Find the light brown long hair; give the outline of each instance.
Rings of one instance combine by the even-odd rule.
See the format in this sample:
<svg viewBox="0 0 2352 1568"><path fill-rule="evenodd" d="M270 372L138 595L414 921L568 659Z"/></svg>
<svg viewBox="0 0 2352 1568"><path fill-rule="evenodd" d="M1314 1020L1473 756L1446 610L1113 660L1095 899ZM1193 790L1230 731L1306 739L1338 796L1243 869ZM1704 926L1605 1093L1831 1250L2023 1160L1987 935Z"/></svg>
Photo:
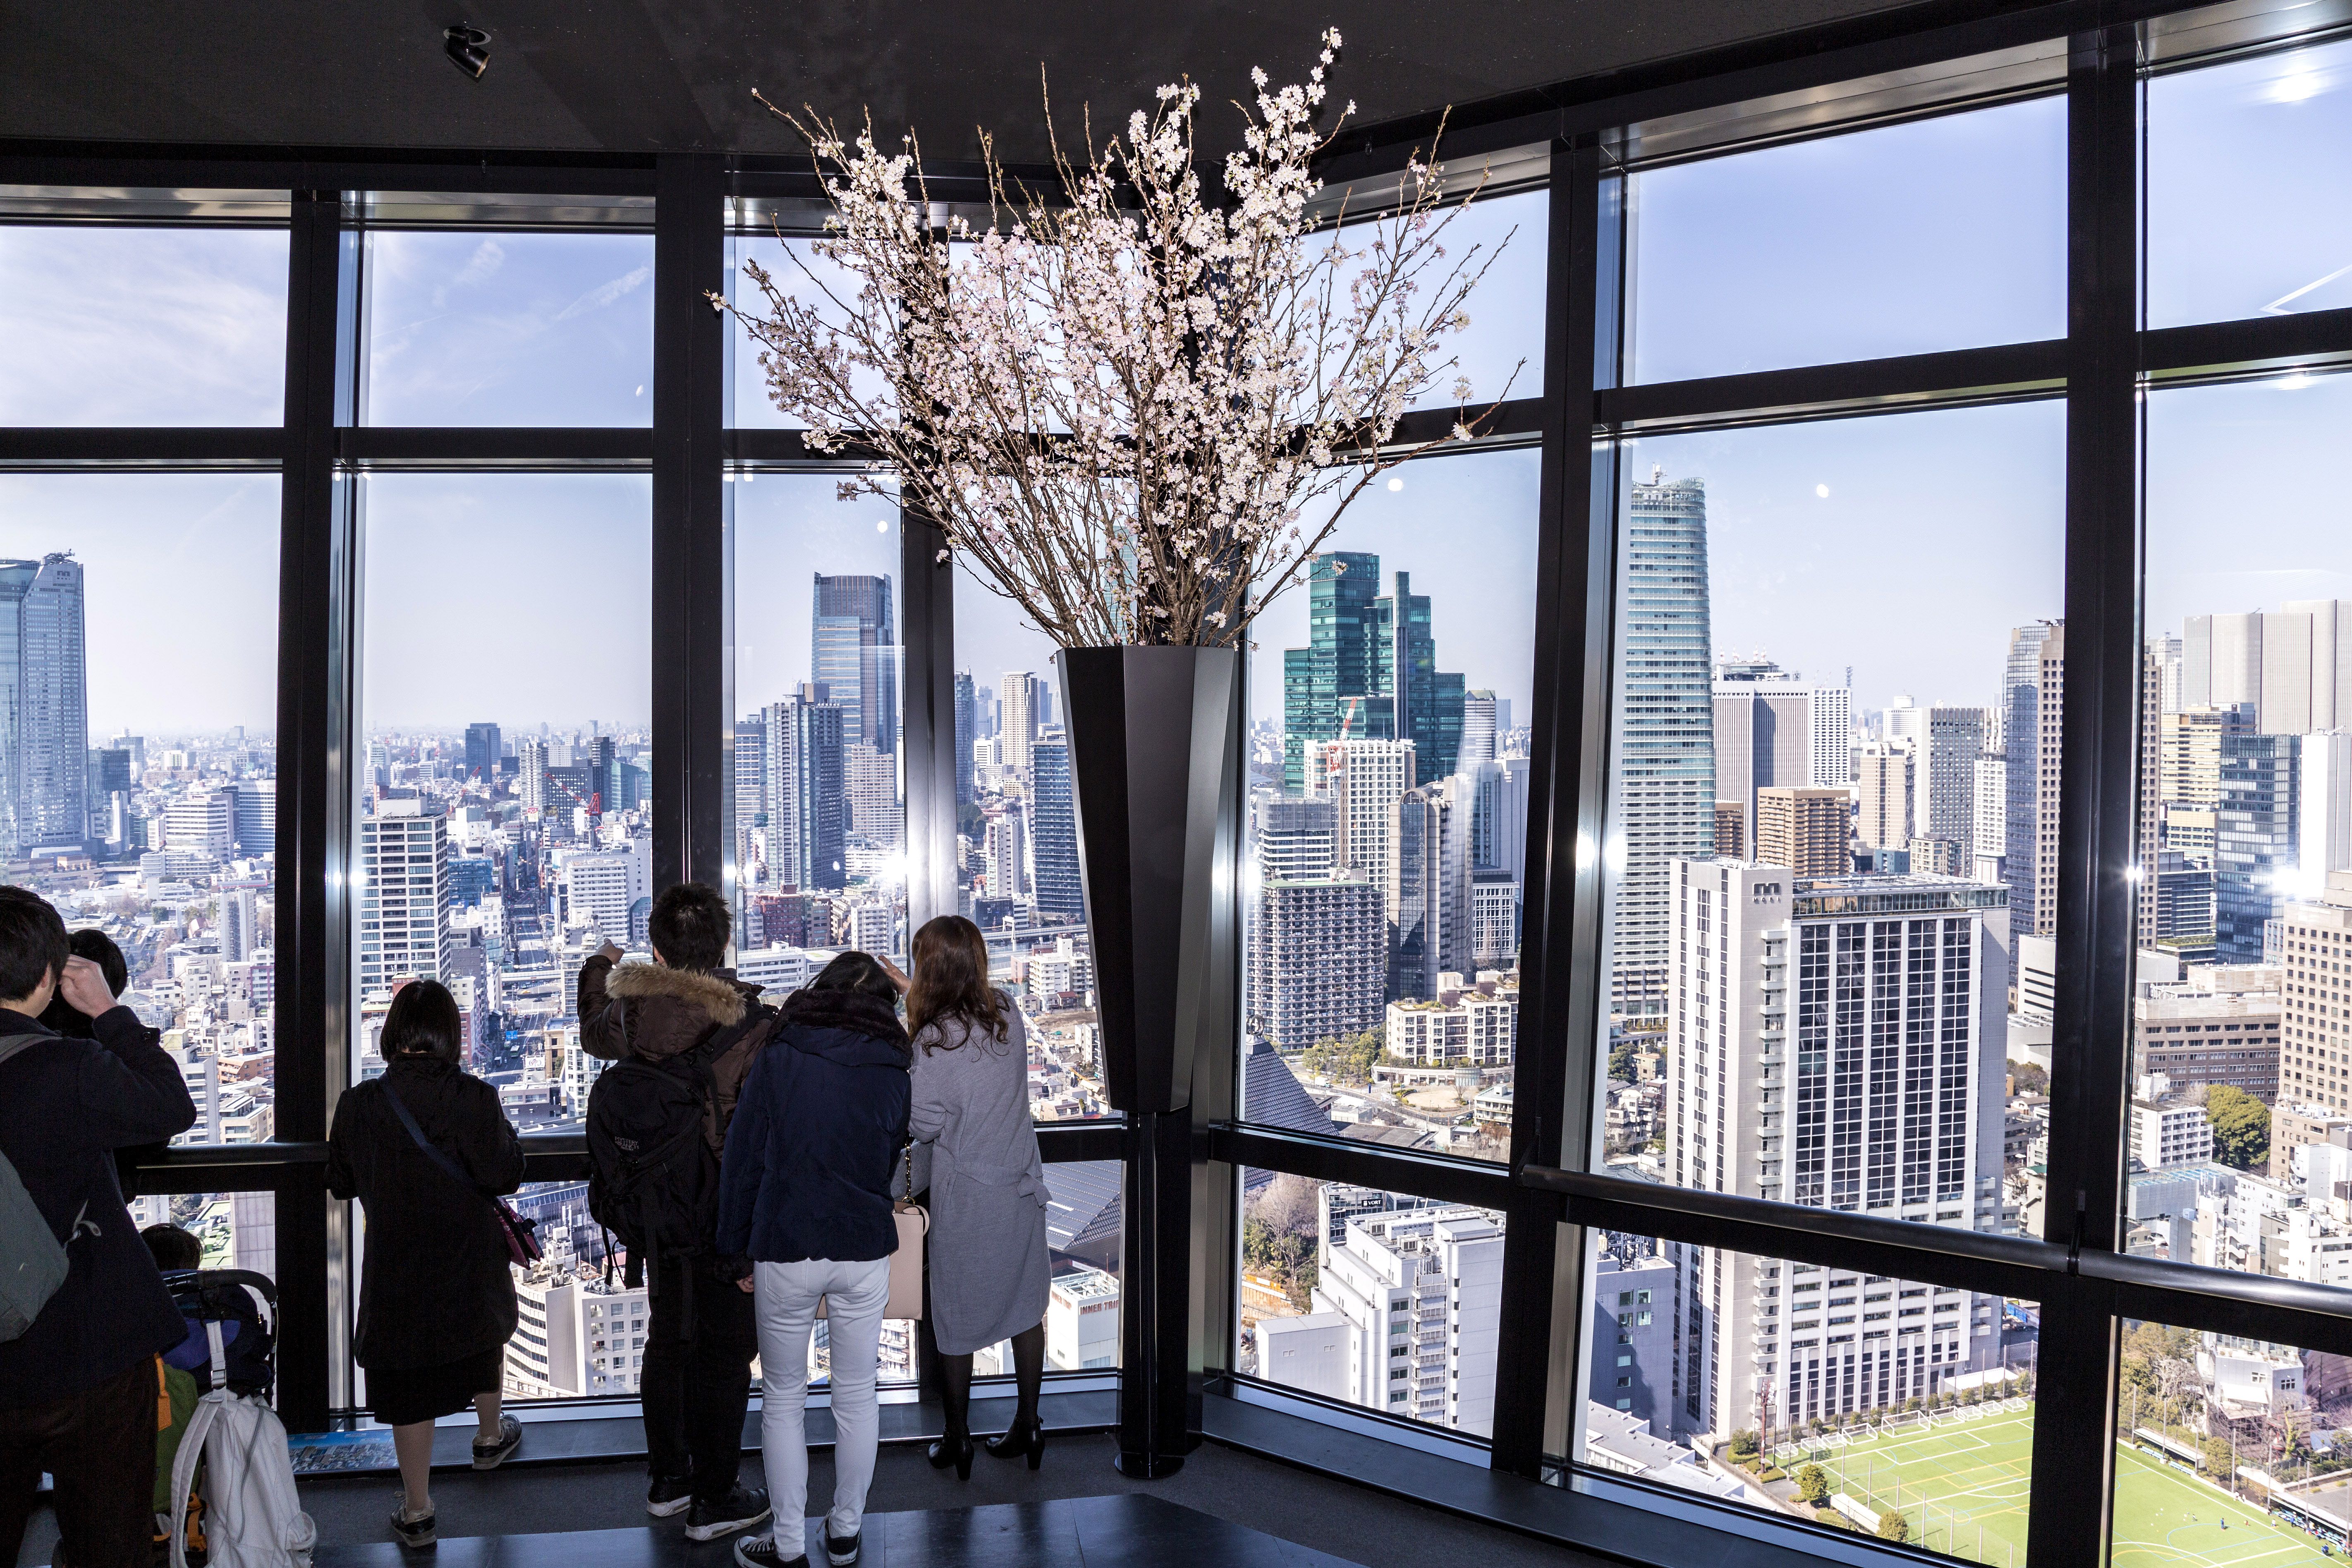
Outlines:
<svg viewBox="0 0 2352 1568"><path fill-rule="evenodd" d="M907 1000L908 1035L920 1037L928 1024L961 1018L971 1031L985 1031L1000 1043L1007 1037L1004 1002L989 982L987 948L983 935L974 922L960 916L940 916L927 922L914 936L911 953L913 971ZM936 1035L924 1047L927 1056L942 1045Z"/></svg>

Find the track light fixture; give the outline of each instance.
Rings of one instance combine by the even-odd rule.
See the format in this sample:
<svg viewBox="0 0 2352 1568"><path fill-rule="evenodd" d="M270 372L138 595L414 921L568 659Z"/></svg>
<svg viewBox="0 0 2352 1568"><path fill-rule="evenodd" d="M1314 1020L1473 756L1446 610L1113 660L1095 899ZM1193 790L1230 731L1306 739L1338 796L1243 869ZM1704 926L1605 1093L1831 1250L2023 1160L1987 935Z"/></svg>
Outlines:
<svg viewBox="0 0 2352 1568"><path fill-rule="evenodd" d="M488 48L489 35L482 29L466 25L448 26L445 31L445 52L453 64L470 78L478 79L487 68L489 58Z"/></svg>

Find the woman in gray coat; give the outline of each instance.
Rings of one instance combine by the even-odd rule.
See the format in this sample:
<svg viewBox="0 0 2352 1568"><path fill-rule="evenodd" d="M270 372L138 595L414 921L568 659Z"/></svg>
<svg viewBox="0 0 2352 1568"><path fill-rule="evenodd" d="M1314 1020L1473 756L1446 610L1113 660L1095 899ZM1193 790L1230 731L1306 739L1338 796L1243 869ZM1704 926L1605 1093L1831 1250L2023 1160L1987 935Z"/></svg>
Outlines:
<svg viewBox="0 0 2352 1568"><path fill-rule="evenodd" d="M914 937L907 1021L913 1042L911 1137L930 1148L929 1319L945 1376L946 1434L929 1451L932 1464L968 1479L972 1454L969 1406L973 1352L1010 1338L1017 1377L1018 1410L1009 1431L986 1444L990 1454L1040 1465L1044 1442L1038 1410L1051 1270L1045 1228L1047 1196L1027 1089L1027 1047L1022 1016L1004 995L989 985L985 939L971 921L947 915L929 921Z"/></svg>

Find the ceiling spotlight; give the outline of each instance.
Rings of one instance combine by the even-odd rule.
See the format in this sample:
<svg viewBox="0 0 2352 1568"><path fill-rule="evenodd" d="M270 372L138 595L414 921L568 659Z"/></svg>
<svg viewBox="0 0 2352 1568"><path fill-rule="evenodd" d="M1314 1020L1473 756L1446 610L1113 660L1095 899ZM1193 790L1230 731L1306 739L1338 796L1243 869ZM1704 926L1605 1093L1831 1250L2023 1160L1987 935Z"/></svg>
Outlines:
<svg viewBox="0 0 2352 1568"><path fill-rule="evenodd" d="M453 64L470 78L478 79L487 68L489 58L488 48L489 35L484 30L467 25L448 26L445 31L445 52Z"/></svg>

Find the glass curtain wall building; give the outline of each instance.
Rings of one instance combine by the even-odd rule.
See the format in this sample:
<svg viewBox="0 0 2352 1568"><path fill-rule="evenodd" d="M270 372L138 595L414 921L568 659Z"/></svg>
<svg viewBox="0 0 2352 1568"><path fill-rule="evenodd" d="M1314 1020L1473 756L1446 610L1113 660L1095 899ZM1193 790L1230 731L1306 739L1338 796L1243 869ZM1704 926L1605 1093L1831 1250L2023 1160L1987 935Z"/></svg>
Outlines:
<svg viewBox="0 0 2352 1568"><path fill-rule="evenodd" d="M1032 1026L1031 1083L1052 1188L1060 1374L1133 1396L1181 1363L1210 1413L1247 1405L1568 1489L1622 1509L1853 1558L1891 1542L1981 1562L2294 1562L2352 1538L2338 1468L2352 1436L2352 568L2343 559L2348 47L2311 11L2164 10L2107 28L2057 11L1703 63L1456 117L1448 169L1494 171L1463 236L1499 246L1462 350L1475 400L1408 411L1400 451L1468 422L1475 433L1381 476L1252 650L1232 1046L1195 1082L1181 1247L1160 1237L1150 1280L1181 1267L1184 1313L1134 1313L1128 1127L1106 1100L1066 735L1050 649L891 501L833 498L843 471L764 403L757 365L704 300L748 255L773 267L812 231L803 177L772 159L317 163L294 191L283 166L209 156L158 191L85 150L0 184L0 763L9 874L124 948L131 995L201 1090L197 1131L142 1163L138 1202L282 1286L281 1406L299 1432L365 1413L348 1335L365 1228L319 1180L336 1093L372 1071L372 1027L399 984L431 974L466 1000L469 1051L523 1130L551 1260L529 1278L509 1392L542 1401L632 1397L637 1316L584 1215L576 967L604 940L641 953L651 896L687 878L729 890L745 972L781 991L848 945L894 953L934 914L971 914ZM1428 132L1399 124L1333 149L1327 173L1361 216Z"/></svg>

